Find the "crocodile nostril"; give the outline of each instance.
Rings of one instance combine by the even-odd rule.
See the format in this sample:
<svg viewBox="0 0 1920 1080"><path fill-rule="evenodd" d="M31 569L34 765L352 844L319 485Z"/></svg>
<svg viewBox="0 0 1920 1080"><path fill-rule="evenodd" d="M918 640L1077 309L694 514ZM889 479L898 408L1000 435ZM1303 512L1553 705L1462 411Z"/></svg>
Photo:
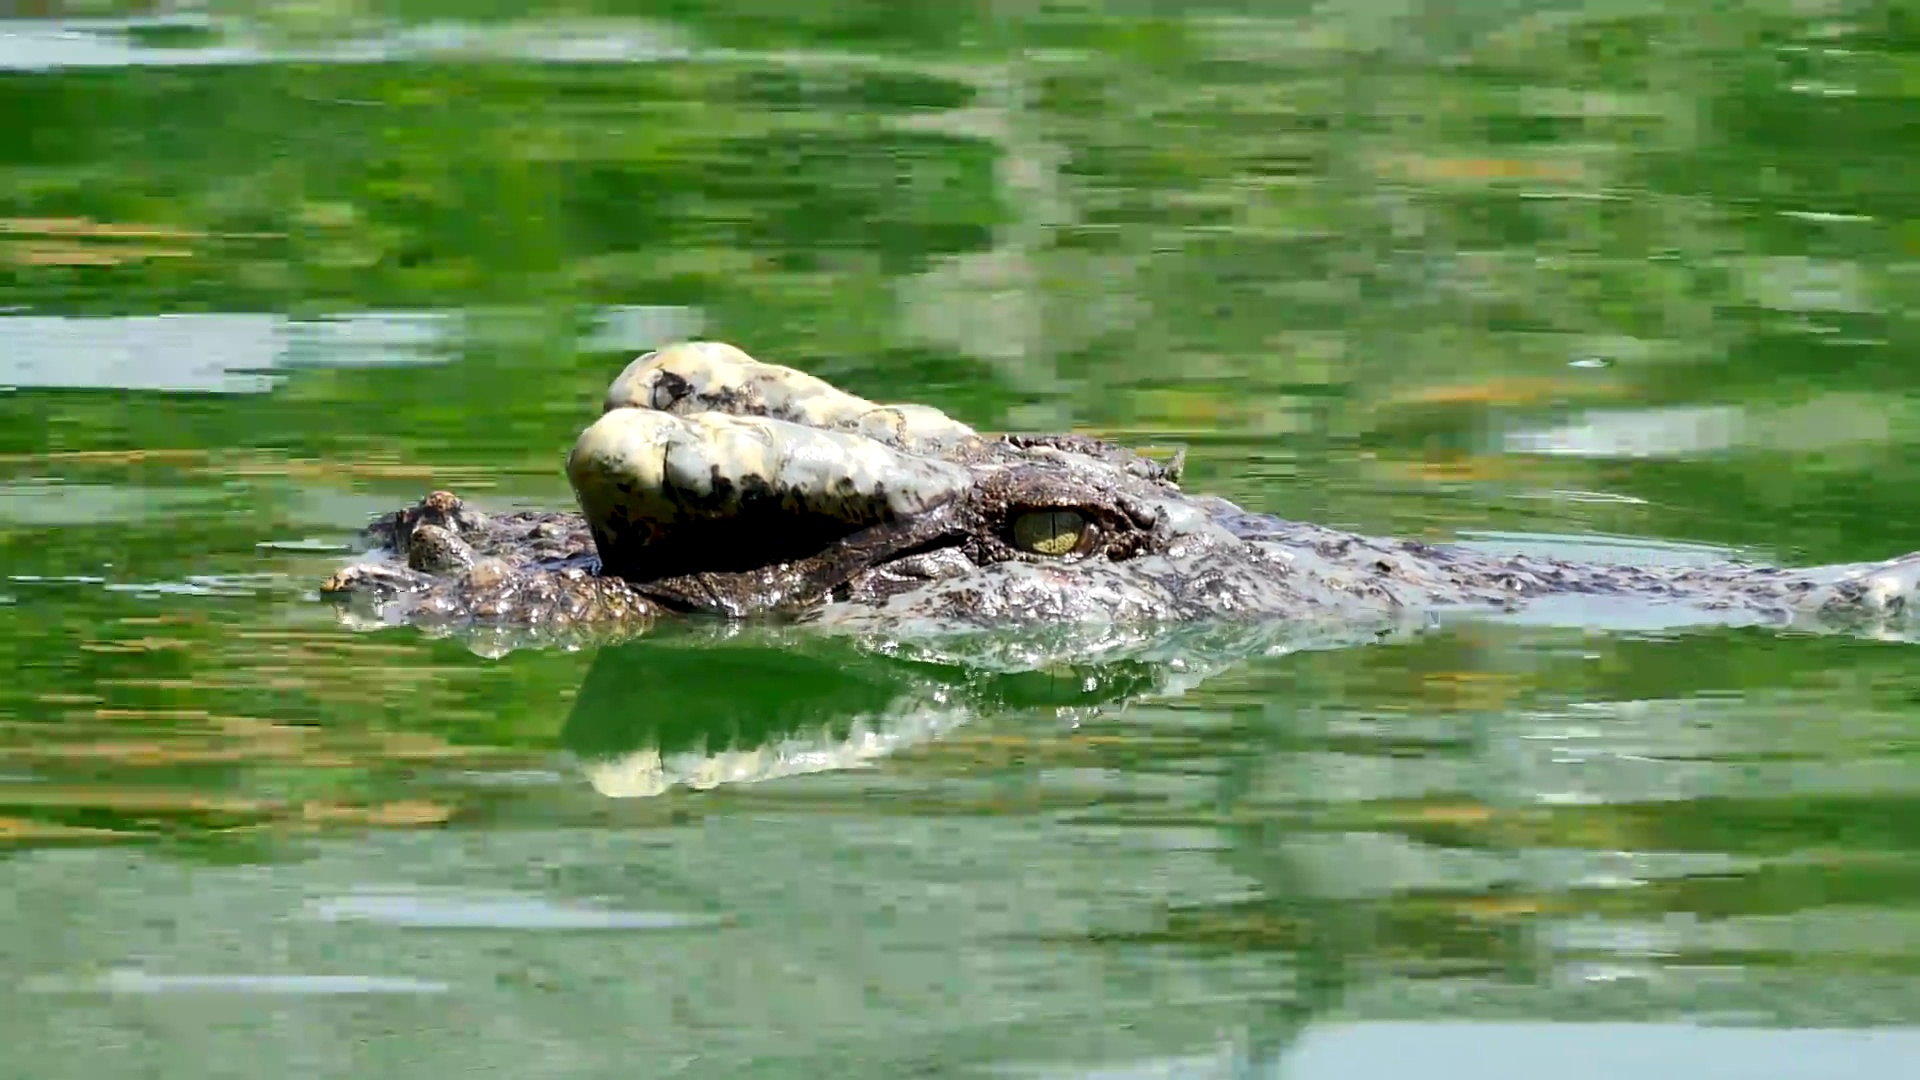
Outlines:
<svg viewBox="0 0 1920 1080"><path fill-rule="evenodd" d="M668 411L691 393L692 387L688 380L671 372L659 372L650 393L649 404L654 410Z"/></svg>

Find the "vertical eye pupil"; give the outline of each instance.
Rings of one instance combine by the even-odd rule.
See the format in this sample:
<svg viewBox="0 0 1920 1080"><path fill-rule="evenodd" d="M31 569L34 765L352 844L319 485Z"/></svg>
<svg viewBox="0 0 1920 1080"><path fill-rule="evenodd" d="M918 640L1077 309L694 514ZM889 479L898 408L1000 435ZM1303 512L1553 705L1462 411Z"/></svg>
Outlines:
<svg viewBox="0 0 1920 1080"><path fill-rule="evenodd" d="M1086 535L1088 524L1086 517L1078 511L1066 508L1050 508L1023 512L1016 517L1012 524L1012 537L1015 548L1031 553L1050 556L1061 556L1073 553L1080 547Z"/></svg>

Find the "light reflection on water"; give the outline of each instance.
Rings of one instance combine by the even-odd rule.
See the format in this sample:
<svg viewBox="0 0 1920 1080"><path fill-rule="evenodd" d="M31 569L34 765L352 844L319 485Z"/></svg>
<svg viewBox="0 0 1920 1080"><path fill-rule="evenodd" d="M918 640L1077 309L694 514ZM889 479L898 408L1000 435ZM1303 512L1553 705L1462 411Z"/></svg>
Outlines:
<svg viewBox="0 0 1920 1080"><path fill-rule="evenodd" d="M202 313L112 317L0 316L0 386L75 389L143 390L182 393L264 393L281 384L292 370L316 367L363 367L445 362L461 343L462 312L355 312L317 318L295 318L274 314ZM595 311L578 347L598 351L636 350L698 334L699 316L682 308L623 306Z"/></svg>
<svg viewBox="0 0 1920 1080"><path fill-rule="evenodd" d="M306 916L325 922L364 922L390 926L429 929L480 929L549 931L685 929L719 924L713 917L671 912L629 911L560 903L533 896L471 894L460 890L365 889L309 902Z"/></svg>
<svg viewBox="0 0 1920 1080"><path fill-rule="evenodd" d="M686 55L685 38L668 23L598 19L571 27L563 20L492 26L454 21L388 27L367 36L341 41L303 45L273 41L264 27L194 14L143 17L45 20L0 20L0 70L47 72L65 69L161 67L166 68L298 63L390 63L406 61L519 59L548 63L627 63L666 60ZM155 40L162 33L176 36L164 45Z"/></svg>
<svg viewBox="0 0 1920 1080"><path fill-rule="evenodd" d="M45 992L128 994L206 994L264 996L435 994L448 992L452 987L441 981L358 975L168 974L123 967L91 980L39 980L28 984L29 989Z"/></svg>
<svg viewBox="0 0 1920 1080"><path fill-rule="evenodd" d="M1674 1024L1426 1023L1365 1022L1332 1024L1313 1029L1286 1059L1278 1074L1293 1080L1339 1080L1417 1075L1445 1080L1534 1080L1546 1076L1575 1080L1613 1080L1625 1076L1676 1076L1720 1080L1824 1080L1842 1069L1849 1076L1898 1076L1920 1049L1920 1029L1772 1031ZM1239 1075L1225 1054L1202 1057L1151 1060L1127 1065L1074 1068L1008 1066L991 1070L990 1075L1041 1080L1183 1080Z"/></svg>

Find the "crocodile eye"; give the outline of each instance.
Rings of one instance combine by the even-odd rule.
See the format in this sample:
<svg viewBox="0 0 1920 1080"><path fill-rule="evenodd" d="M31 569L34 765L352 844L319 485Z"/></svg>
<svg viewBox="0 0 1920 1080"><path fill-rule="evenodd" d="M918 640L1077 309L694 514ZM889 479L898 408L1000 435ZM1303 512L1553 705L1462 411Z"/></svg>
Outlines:
<svg viewBox="0 0 1920 1080"><path fill-rule="evenodd" d="M1087 536L1089 525L1088 519L1078 511L1070 509L1053 508L1023 512L1012 522L1012 538L1016 547L1031 553L1050 556L1064 556L1077 550Z"/></svg>

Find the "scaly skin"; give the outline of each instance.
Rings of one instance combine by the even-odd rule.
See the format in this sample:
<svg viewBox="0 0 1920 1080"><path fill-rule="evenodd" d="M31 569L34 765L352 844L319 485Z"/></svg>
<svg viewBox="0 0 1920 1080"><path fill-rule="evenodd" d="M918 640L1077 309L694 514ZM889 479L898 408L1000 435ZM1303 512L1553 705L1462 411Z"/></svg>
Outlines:
<svg viewBox="0 0 1920 1080"><path fill-rule="evenodd" d="M581 632L623 634L667 613L704 612L739 618L768 614L857 632L922 634L1041 623L1111 626L1204 620L1275 621L1321 625L1400 625L1439 610L1508 611L1545 597L1622 597L1677 610L1681 622L1771 624L1907 635L1920 593L1920 552L1882 562L1794 570L1734 563L1682 568L1583 563L1357 535L1250 513L1222 499L1180 491L1178 468L1081 436L984 436L925 406L877 406L792 369L757 362L729 345L690 342L639 357L612 384L601 417L583 432L567 463L583 511L483 516L444 491L379 520L365 532L374 557L338 571L321 590L386 623L511 628L522 641Z"/></svg>

